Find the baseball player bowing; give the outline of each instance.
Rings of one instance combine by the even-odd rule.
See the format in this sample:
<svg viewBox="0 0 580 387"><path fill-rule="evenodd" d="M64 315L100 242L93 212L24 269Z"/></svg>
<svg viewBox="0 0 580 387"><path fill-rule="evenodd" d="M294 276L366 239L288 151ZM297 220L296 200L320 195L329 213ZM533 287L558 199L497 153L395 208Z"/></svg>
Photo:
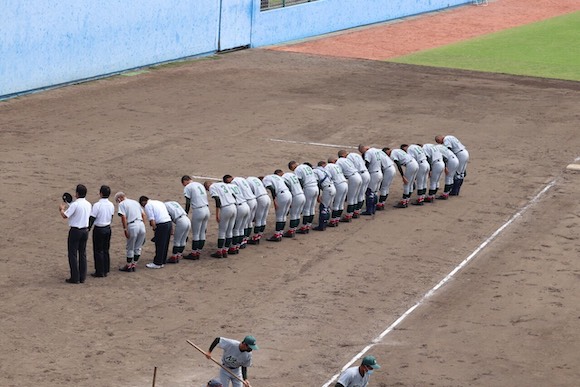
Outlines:
<svg viewBox="0 0 580 387"><path fill-rule="evenodd" d="M445 173L444 188L443 193L435 198L442 200L447 200L452 189L456 172L459 165L459 161L453 152L448 148L442 144L436 144L437 149L439 150L442 156L443 160L445 164Z"/></svg>
<svg viewBox="0 0 580 387"><path fill-rule="evenodd" d="M313 171L317 178L320 194L318 198L319 206L319 213L318 226L313 228L315 230L324 232L329 222L331 213L330 213L336 194L336 190L330 174L324 167L328 164L324 161L319 161L317 166Z"/></svg>
<svg viewBox="0 0 580 387"><path fill-rule="evenodd" d="M300 183L306 200L303 211L303 224L297 232L301 234L307 234L312 227L312 224L315 213L315 208L319 192L317 179L311 167L305 163L300 165L295 161L290 161L288 165L289 170L294 172Z"/></svg>
<svg viewBox="0 0 580 387"><path fill-rule="evenodd" d="M216 220L218 223L218 232L217 251L211 254L212 257L217 258L227 258L228 254L228 250L232 243L233 235L233 230L237 213L236 199L233 194L228 184L221 182L214 182L206 181L204 184L205 189L209 192L210 196L215 199L216 209Z"/></svg>
<svg viewBox="0 0 580 387"><path fill-rule="evenodd" d="M377 362L374 356L365 356L361 362L360 366L351 367L346 370L340 375L335 387L366 387L368 384L370 375L376 370L380 368L380 366Z"/></svg>
<svg viewBox="0 0 580 387"><path fill-rule="evenodd" d="M335 186L336 194L331 208L332 210L330 219L327 227L338 227L344 208L344 204L347 196L348 188L347 180L343 173L342 168L336 164L337 157L330 157L324 169L329 173Z"/></svg>
<svg viewBox="0 0 580 387"><path fill-rule="evenodd" d="M421 146L414 144L408 145L403 143L400 148L405 151L409 154L418 162L419 168L416 177L417 192L418 198L412 205L423 205L425 197L427 190L427 183L428 177L430 170L430 166L428 162L427 163L427 158Z"/></svg>
<svg viewBox="0 0 580 387"><path fill-rule="evenodd" d="M435 141L439 144L443 144L453 152L457 158L459 162L458 168L455 175L452 189L450 193L451 196L458 196L465 177L466 177L466 170L469 159L469 153L465 147L456 137L449 135L443 136L439 135L435 137Z"/></svg>
<svg viewBox="0 0 580 387"><path fill-rule="evenodd" d="M178 263L183 256L183 252L185 248L187 237L191 228L191 223L189 220L185 211L177 201L168 201L164 203L174 225L173 232L173 240L172 255L167 259L167 263Z"/></svg>
<svg viewBox="0 0 580 387"><path fill-rule="evenodd" d="M228 250L228 254L238 254L244 238L245 230L248 226L250 221L250 208L245 198L240 189L236 184L227 183L225 182L230 181L233 179L231 175L225 175L223 178L224 183L226 183L236 200L237 210L234 224L232 245Z"/></svg>
<svg viewBox="0 0 580 387"><path fill-rule="evenodd" d="M341 218L340 222L350 222L354 215L358 203L359 195L362 185L362 178L357 167L353 164L351 160L347 159L348 152L341 150L338 153L338 158L333 161L340 166L344 175L347 180L348 189L346 198L347 202L347 208L345 216Z"/></svg>
<svg viewBox="0 0 580 387"><path fill-rule="evenodd" d="M304 194L302 187L299 180L295 174L291 172L284 173L278 169L275 173L282 177L285 183L291 192L292 198L289 214L290 221L288 230L283 235L284 237L293 238L300 222L300 217L303 211L306 200Z"/></svg>
<svg viewBox="0 0 580 387"><path fill-rule="evenodd" d="M366 209L361 215L372 215L376 212L377 197L383 177L381 161L381 150L360 144L358 148L366 164L366 166L370 175L370 181L366 193Z"/></svg>
<svg viewBox="0 0 580 387"><path fill-rule="evenodd" d="M263 185L270 191L274 202L276 219L275 232L271 237L266 240L276 242L281 242L286 222L286 218L292 201L292 195L283 178L278 175L277 172L283 172L280 170L276 170L274 174L268 175L263 178Z"/></svg>
<svg viewBox="0 0 580 387"><path fill-rule="evenodd" d="M346 156L353 164L357 169L362 180L360 189L358 193L357 201L354 212L353 217L356 218L360 216L367 192L368 187L370 183L371 178L365 162L365 161L360 154L352 152L340 151L347 153Z"/></svg>
<svg viewBox="0 0 580 387"><path fill-rule="evenodd" d="M249 214L247 219L247 223L244 227L242 238L241 242L239 247L242 249L246 247L248 243L248 238L250 237L252 229L252 225L257 209L257 203L256 196L253 191L248 180L242 177L233 177L227 174L224 178L224 182L235 185L239 190L249 209ZM239 207L238 210L239 213Z"/></svg>
<svg viewBox="0 0 580 387"><path fill-rule="evenodd" d="M381 166L383 177L380 187L379 194L378 202L376 208L377 210L381 211L385 209L385 203L388 197L390 191L390 187L394 178L396 174L395 164L391 158L382 150L380 150L379 157L381 162Z"/></svg>
<svg viewBox="0 0 580 387"><path fill-rule="evenodd" d="M115 195L115 201L118 205L118 214L120 217L126 239L126 265L118 269L124 272L135 272L142 251L142 247L145 241L146 231L144 223L146 216L144 211L138 201L126 197L125 193L118 191Z"/></svg>
<svg viewBox="0 0 580 387"><path fill-rule="evenodd" d="M418 164L414 158L401 149L396 149L384 148L383 151L393 160L399 171L403 181L403 195L401 201L394 206L396 208L407 208L408 206L413 189L413 185L419 168ZM403 173L403 167L405 167L405 171Z"/></svg>
<svg viewBox="0 0 580 387"><path fill-rule="evenodd" d="M184 195L186 199L185 211L188 215L191 207L192 211L191 219L192 241L192 252L182 257L185 259L196 260L200 258L201 252L205 243L207 226L210 214L206 190L202 184L193 181L189 175L185 175L180 179L184 188Z"/></svg>
<svg viewBox="0 0 580 387"><path fill-rule="evenodd" d="M271 205L271 201L265 186L261 179L257 177L248 177L246 178L256 198L256 202L257 204L253 220L254 224L254 236L247 242L250 244L257 245L264 234L269 209Z"/></svg>
<svg viewBox="0 0 580 387"><path fill-rule="evenodd" d="M223 366L227 368L240 379L244 380L243 385L249 387L250 385L247 375L247 368L252 365L252 351L260 349L256 344L256 339L252 336L246 336L241 342L236 340L220 337L215 338L211 344L207 353L205 354L208 359L211 359L211 354L214 348L218 346L223 349L221 361ZM242 387L242 383L224 370L220 368L220 378L221 382L224 387L229 387L231 382L232 387Z"/></svg>
<svg viewBox="0 0 580 387"><path fill-rule="evenodd" d="M442 154L436 146L432 144L424 144L422 147L426 156L431 169L429 179L429 190L428 194L425 199L426 203L427 202L433 203L438 189L439 184L439 180L445 168L445 164L443 160Z"/></svg>

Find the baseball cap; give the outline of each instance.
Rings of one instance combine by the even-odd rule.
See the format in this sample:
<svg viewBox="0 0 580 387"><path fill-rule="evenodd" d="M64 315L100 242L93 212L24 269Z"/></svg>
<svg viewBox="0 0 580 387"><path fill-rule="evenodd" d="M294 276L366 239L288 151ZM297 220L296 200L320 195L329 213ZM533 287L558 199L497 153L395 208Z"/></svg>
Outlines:
<svg viewBox="0 0 580 387"><path fill-rule="evenodd" d="M212 379L207 383L207 387L223 387L222 383L218 380L216 379Z"/></svg>
<svg viewBox="0 0 580 387"><path fill-rule="evenodd" d="M243 343L244 343L249 346L252 350L258 350L259 348L256 344L256 340L254 336L249 335L244 338Z"/></svg>
<svg viewBox="0 0 580 387"><path fill-rule="evenodd" d="M378 365L374 356L365 356L362 361L362 365L369 366L374 369L379 369L380 367L379 363Z"/></svg>

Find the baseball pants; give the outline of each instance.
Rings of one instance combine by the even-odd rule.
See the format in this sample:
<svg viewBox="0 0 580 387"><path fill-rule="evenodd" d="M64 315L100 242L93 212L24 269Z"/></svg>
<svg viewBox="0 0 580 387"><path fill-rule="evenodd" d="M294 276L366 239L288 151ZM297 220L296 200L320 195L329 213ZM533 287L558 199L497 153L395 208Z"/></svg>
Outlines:
<svg viewBox="0 0 580 387"><path fill-rule="evenodd" d="M142 247L145 241L146 235L146 230L143 221L138 220L133 223L127 225L129 238L128 237L126 241L126 254L127 258L134 258L135 255L139 256L141 255Z"/></svg>
<svg viewBox="0 0 580 387"><path fill-rule="evenodd" d="M344 204L347 196L348 188L348 183L346 182L342 182L335 186L336 193L332 207L331 207L333 211L339 211L344 209Z"/></svg>
<svg viewBox="0 0 580 387"><path fill-rule="evenodd" d="M383 179L383 175L382 171L378 171L370 173L370 181L368 187L373 193L378 193L379 191L380 186Z"/></svg>
<svg viewBox="0 0 580 387"><path fill-rule="evenodd" d="M416 177L417 186L417 190L422 190L427 188L427 182L428 176L430 169L429 163L425 160L418 162L419 166Z"/></svg>
<svg viewBox="0 0 580 387"><path fill-rule="evenodd" d="M204 207L199 207L192 210L191 226L192 232L192 237L194 241L206 240L206 234L207 226L210 215L209 206L202 206Z"/></svg>
<svg viewBox="0 0 580 387"><path fill-rule="evenodd" d="M257 198L256 197L257 205L254 220L256 226L262 226L266 225L269 209L271 205L271 201L268 195L263 195Z"/></svg>
<svg viewBox="0 0 580 387"><path fill-rule="evenodd" d="M360 172L359 173L361 177L361 186L358 194L357 201L358 202L363 202L365 199L366 191L369 186L371 178L370 173L366 170ZM375 192L377 191L372 191Z"/></svg>
<svg viewBox="0 0 580 387"><path fill-rule="evenodd" d="M275 212L276 216L276 222L286 222L286 218L288 214L292 200L292 194L288 191L284 191L276 196L276 201L277 207Z"/></svg>
<svg viewBox="0 0 580 387"><path fill-rule="evenodd" d="M233 230L237 213L237 204L231 204L220 208L220 219L218 227L218 239L224 239L233 237Z"/></svg>
<svg viewBox="0 0 580 387"><path fill-rule="evenodd" d="M459 165L457 170L456 173L459 179L463 179L465 176L467 166L469 159L469 155L468 151L465 149L455 154L459 162Z"/></svg>
<svg viewBox="0 0 580 387"><path fill-rule="evenodd" d="M383 175L383 179L382 179L379 191L381 196L385 196L389 194L390 190L390 187L395 175L396 175L396 169L394 165L392 165L382 171Z"/></svg>
<svg viewBox="0 0 580 387"><path fill-rule="evenodd" d="M232 387L243 387L243 384L237 379L232 376L224 370L225 369L220 368L220 382L222 383L223 387L229 387L231 382ZM241 367L239 367L235 369L230 369L231 372L235 374L241 379L242 379Z"/></svg>
<svg viewBox="0 0 580 387"><path fill-rule="evenodd" d="M459 166L459 160L455 157L453 158L448 158L446 168L447 166L447 172L445 178L445 184L448 185L453 185L454 182L454 178L457 172L457 170Z"/></svg>
<svg viewBox="0 0 580 387"><path fill-rule="evenodd" d="M234 225L233 234L236 237L243 236L245 228L247 228L250 221L250 208L246 202L242 203L238 203Z"/></svg>
<svg viewBox="0 0 580 387"><path fill-rule="evenodd" d="M346 197L347 203L349 205L353 205L358 204L360 191L362 187L362 178L359 173L355 173L347 178L348 189ZM364 199L364 193L363 195L363 201Z"/></svg>
<svg viewBox="0 0 580 387"><path fill-rule="evenodd" d="M319 191L317 184L316 186L312 186L304 187L305 202L302 215L306 216L310 216L315 214L315 209Z"/></svg>
<svg viewBox="0 0 580 387"><path fill-rule="evenodd" d="M444 170L445 166L444 162L443 161L439 159L440 160L435 160L432 162L431 169L430 182L429 189L432 191L437 189L439 184L440 177Z"/></svg>
<svg viewBox="0 0 580 387"><path fill-rule="evenodd" d="M335 184L329 184L329 185L322 187L322 191L320 197L320 201L326 208L331 209L333 206L337 191L334 185ZM344 199L343 197L343 201L344 203Z"/></svg>
<svg viewBox="0 0 580 387"><path fill-rule="evenodd" d="M408 182L403 186L403 191L404 195L410 195L413 191L413 187L419 168L418 164L414 159L406 165L404 175Z"/></svg>
<svg viewBox="0 0 580 387"><path fill-rule="evenodd" d="M257 209L257 200L255 199L251 199L246 202L249 208L249 217L247 225L244 227L248 228L251 228L254 221Z"/></svg>
<svg viewBox="0 0 580 387"><path fill-rule="evenodd" d="M305 205L306 199L304 194L300 193L300 194L293 196L292 197L290 208L289 215L290 220L299 220L302 213Z"/></svg>
<svg viewBox="0 0 580 387"><path fill-rule="evenodd" d="M176 220L173 238L173 247L184 247L191 227L191 223L185 214Z"/></svg>

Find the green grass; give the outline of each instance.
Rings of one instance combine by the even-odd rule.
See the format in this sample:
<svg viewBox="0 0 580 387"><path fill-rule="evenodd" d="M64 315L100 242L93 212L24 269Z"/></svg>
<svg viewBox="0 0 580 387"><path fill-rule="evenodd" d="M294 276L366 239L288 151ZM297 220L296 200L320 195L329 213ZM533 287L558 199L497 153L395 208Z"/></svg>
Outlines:
<svg viewBox="0 0 580 387"><path fill-rule="evenodd" d="M500 73L580 81L580 11L569 14L473 39L467 41L396 58L389 60L393 62Z"/></svg>

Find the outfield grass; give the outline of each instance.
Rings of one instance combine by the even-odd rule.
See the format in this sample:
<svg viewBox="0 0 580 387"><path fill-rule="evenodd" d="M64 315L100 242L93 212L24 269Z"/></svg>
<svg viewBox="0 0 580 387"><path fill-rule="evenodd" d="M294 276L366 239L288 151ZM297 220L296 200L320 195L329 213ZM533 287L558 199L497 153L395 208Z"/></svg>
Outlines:
<svg viewBox="0 0 580 387"><path fill-rule="evenodd" d="M569 14L473 39L467 41L396 58L389 60L393 62L501 73L580 81L580 11Z"/></svg>

